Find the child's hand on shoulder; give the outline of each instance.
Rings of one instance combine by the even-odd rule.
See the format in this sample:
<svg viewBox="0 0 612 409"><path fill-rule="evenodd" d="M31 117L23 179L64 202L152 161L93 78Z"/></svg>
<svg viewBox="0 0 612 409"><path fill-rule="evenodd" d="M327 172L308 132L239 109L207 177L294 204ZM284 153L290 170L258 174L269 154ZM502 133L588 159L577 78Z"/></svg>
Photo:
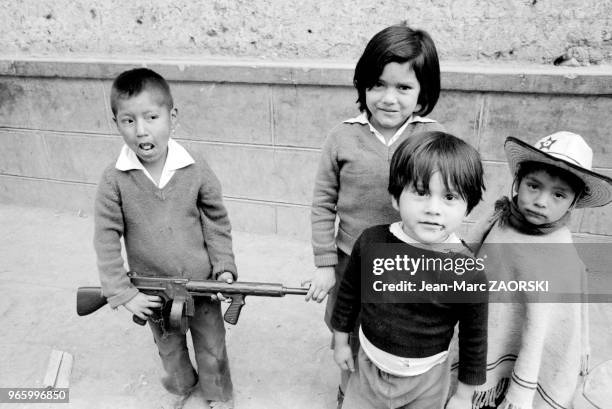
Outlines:
<svg viewBox="0 0 612 409"><path fill-rule="evenodd" d="M152 308L161 308L162 304L161 297L149 295L139 292L135 296L125 303L123 305L126 309L136 316L145 321L152 313Z"/></svg>
<svg viewBox="0 0 612 409"><path fill-rule="evenodd" d="M457 390L446 404L445 409L472 409L472 398L474 393L475 387L471 385L469 385L459 382L457 386Z"/></svg>
<svg viewBox="0 0 612 409"><path fill-rule="evenodd" d="M234 280L232 272L224 271L217 276L217 281L219 281L224 282L229 284L233 283ZM215 300L231 302L231 298L223 296L222 292L217 294L212 296L212 299Z"/></svg>
<svg viewBox="0 0 612 409"><path fill-rule="evenodd" d="M311 284L308 292L304 300L308 301L311 299L320 303L324 300L328 293L334 286L336 282L335 277L335 270L333 266L329 266L325 267L318 267L315 272L314 277L310 280Z"/></svg>

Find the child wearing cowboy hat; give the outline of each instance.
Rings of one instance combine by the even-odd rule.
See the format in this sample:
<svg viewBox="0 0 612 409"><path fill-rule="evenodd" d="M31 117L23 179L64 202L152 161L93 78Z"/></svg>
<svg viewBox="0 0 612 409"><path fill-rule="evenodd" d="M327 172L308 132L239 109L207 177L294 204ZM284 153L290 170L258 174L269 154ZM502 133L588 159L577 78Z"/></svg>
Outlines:
<svg viewBox="0 0 612 409"><path fill-rule="evenodd" d="M555 286L564 281L567 292L584 294L586 290L586 270L576 251L568 225L571 211L575 208L604 206L612 201L612 179L591 171L593 152L580 135L568 132L558 132L541 139L533 146L513 137L507 137L504 147L510 169L514 177L512 199L504 197L496 202L493 216L486 218L471 231L468 239L478 247L477 257L487 257L486 267L488 280L524 280L535 274L549 274ZM588 324L587 305L583 302L565 302L560 298L548 298L549 302L534 302L530 299L515 297L512 302L498 303L492 302L489 306L488 328L487 383L478 387L473 399L473 408L527 409L572 407L573 396L581 377L588 372Z"/></svg>

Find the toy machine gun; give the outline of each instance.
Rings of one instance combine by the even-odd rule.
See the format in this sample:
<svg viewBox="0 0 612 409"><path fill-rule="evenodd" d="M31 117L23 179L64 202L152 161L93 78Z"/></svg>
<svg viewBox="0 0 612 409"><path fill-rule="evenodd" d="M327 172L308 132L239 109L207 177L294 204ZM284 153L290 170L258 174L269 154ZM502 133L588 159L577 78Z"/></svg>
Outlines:
<svg viewBox="0 0 612 409"><path fill-rule="evenodd" d="M287 294L298 295L305 295L309 289L300 287L296 288L286 287L279 283L235 282L230 284L214 280L194 280L179 278L140 276L133 272L129 272L128 275L133 285L145 294L160 296L163 305L159 313L163 319L164 328L185 333L189 327L189 318L193 316L194 310L194 297L210 297L219 293L232 300L224 315L224 320L230 324L235 325L238 320L247 295L270 297L282 297ZM102 293L101 287L79 287L77 291L77 314L81 316L88 315L96 311L106 304L107 300ZM134 315L132 320L140 325L145 325L146 321Z"/></svg>

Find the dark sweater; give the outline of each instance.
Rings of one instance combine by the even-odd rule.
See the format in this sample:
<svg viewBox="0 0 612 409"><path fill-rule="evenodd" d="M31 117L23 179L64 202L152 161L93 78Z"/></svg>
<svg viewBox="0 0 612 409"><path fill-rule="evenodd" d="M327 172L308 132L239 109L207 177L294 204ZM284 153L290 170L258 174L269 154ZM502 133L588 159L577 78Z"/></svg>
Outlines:
<svg viewBox="0 0 612 409"><path fill-rule="evenodd" d="M95 222L94 245L97 255L99 271L103 292L112 308L121 305L138 293L127 277L121 250L120 237L124 238L129 268L142 275L155 276L183 277L203 280L227 270L236 276L229 221L222 199L220 183L213 172L203 159L196 158L196 162L178 170L164 187L160 189L153 184L141 170L119 171L113 164L104 171L98 187L95 205Z"/></svg>
<svg viewBox="0 0 612 409"><path fill-rule="evenodd" d="M359 314L363 332L367 339L379 349L401 357L414 358L428 357L447 350L453 335L455 325L459 322L459 380L467 384L476 385L484 383L486 374L487 328L487 302L456 303L446 302L444 298L435 293L419 292L414 294L414 300L419 302L393 302L392 298L397 294L380 292L380 297L391 297L373 302L362 302L362 283L370 283L371 279L362 275L373 273L369 271L361 271L362 255L375 245L386 244L400 245L403 253L413 258L466 258L466 254L450 253L442 253L417 247L402 242L389 231L389 225L379 225L365 230L356 242L340 286L331 322L333 329L342 332L351 332ZM437 271L422 271L417 274L418 279L432 284L449 283L460 277L453 272ZM463 274L460 279L471 284L487 284L484 272L475 270ZM409 280L409 272L396 273L396 277L402 274Z"/></svg>

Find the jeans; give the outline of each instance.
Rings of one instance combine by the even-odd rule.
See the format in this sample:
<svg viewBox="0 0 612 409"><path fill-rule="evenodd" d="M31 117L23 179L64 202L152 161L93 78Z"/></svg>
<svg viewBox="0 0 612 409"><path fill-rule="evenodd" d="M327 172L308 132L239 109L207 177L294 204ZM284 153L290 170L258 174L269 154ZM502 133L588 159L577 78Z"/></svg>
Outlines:
<svg viewBox="0 0 612 409"><path fill-rule="evenodd" d="M189 328L192 338L197 369L197 373L190 360L187 345L186 334L176 333L169 333L164 336L161 326L149 319L149 322L165 372L162 383L169 392L180 395L185 395L191 392L198 382L206 400L225 401L232 399L233 389L225 341L225 330L219 301L214 301L206 297L194 299L194 315L190 321Z"/></svg>

